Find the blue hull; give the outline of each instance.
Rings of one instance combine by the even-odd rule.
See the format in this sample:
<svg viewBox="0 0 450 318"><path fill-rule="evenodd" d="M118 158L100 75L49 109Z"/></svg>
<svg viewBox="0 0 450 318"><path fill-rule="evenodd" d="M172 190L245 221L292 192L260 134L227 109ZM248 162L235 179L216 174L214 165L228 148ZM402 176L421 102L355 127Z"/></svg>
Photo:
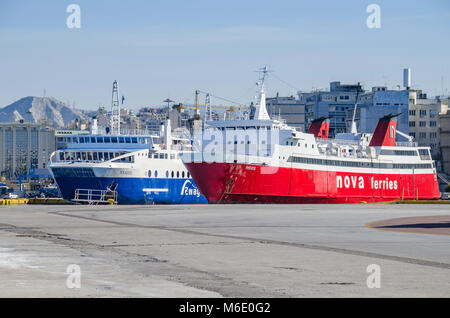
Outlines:
<svg viewBox="0 0 450 318"><path fill-rule="evenodd" d="M55 176L55 180L64 199L70 201L74 198L75 189L86 189L105 190L113 183L117 184L116 192L118 204L194 204L207 203L207 199L199 192L192 179L145 178L103 178L95 177ZM159 191L161 192L149 191L146 192L142 189L167 189L167 191Z"/></svg>

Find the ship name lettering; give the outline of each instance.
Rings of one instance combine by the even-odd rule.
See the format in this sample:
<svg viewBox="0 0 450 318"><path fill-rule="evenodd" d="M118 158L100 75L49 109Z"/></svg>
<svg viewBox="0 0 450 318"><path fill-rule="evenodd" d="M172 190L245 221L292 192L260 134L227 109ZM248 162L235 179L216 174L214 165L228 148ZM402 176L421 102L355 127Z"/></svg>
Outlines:
<svg viewBox="0 0 450 318"><path fill-rule="evenodd" d="M346 188L351 188L357 189L355 188L364 189L365 185L364 184L364 178L361 176L345 176L344 178L341 176L336 176L336 186L337 188L341 188L345 187Z"/></svg>

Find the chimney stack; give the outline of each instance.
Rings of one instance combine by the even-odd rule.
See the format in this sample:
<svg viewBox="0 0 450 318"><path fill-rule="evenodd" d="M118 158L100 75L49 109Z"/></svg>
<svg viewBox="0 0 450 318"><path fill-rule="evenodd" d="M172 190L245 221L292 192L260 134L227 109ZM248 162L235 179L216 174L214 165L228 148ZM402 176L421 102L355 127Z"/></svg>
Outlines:
<svg viewBox="0 0 450 318"><path fill-rule="evenodd" d="M411 69L409 68L404 68L403 73L403 86L408 90L410 89L411 85Z"/></svg>

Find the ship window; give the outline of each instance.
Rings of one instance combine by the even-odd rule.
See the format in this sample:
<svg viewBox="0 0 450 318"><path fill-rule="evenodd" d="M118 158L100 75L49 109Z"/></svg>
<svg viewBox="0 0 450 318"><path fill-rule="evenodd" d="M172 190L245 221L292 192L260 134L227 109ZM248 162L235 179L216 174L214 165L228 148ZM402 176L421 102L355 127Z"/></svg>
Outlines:
<svg viewBox="0 0 450 318"><path fill-rule="evenodd" d="M151 170L149 170L148 172L148 176L150 179L151 175Z"/></svg>
<svg viewBox="0 0 450 318"><path fill-rule="evenodd" d="M59 160L62 161L64 160L64 154L65 153L61 152L59 154Z"/></svg>
<svg viewBox="0 0 450 318"><path fill-rule="evenodd" d="M109 137L104 137L104 142L107 143L111 143L111 138Z"/></svg>
<svg viewBox="0 0 450 318"><path fill-rule="evenodd" d="M88 160L91 161L92 159L92 153L90 152L88 152L87 155Z"/></svg>
<svg viewBox="0 0 450 318"><path fill-rule="evenodd" d="M170 157L170 159L175 159L175 155L173 154L171 154Z"/></svg>
<svg viewBox="0 0 450 318"><path fill-rule="evenodd" d="M125 142L127 143L131 143L131 138L129 137L125 137Z"/></svg>
<svg viewBox="0 0 450 318"><path fill-rule="evenodd" d="M111 137L111 142L113 143L117 143L118 142L117 137Z"/></svg>
<svg viewBox="0 0 450 318"><path fill-rule="evenodd" d="M156 152L154 155L153 153L153 157L154 159L158 159L158 155Z"/></svg>
<svg viewBox="0 0 450 318"><path fill-rule="evenodd" d="M177 171L177 178L179 178L179 171Z"/></svg>
<svg viewBox="0 0 450 318"><path fill-rule="evenodd" d="M99 153L95 152L93 154L93 160L98 160L98 154Z"/></svg>
<svg viewBox="0 0 450 318"><path fill-rule="evenodd" d="M145 143L145 138L141 137L139 137L139 143L141 144L145 144L146 142Z"/></svg>
<svg viewBox="0 0 450 318"><path fill-rule="evenodd" d="M169 176L169 172L167 170L166 172L166 178L170 177Z"/></svg>
<svg viewBox="0 0 450 318"><path fill-rule="evenodd" d="M164 153L160 153L159 156L160 159L164 159Z"/></svg>
<svg viewBox="0 0 450 318"><path fill-rule="evenodd" d="M174 171L171 171L171 177L174 178Z"/></svg>
<svg viewBox="0 0 450 318"><path fill-rule="evenodd" d="M96 143L96 138L94 137L89 138L91 139L91 143Z"/></svg>
<svg viewBox="0 0 450 318"><path fill-rule="evenodd" d="M134 156L126 156L128 157L121 158L120 161L121 162L130 163L134 163Z"/></svg>
<svg viewBox="0 0 450 318"><path fill-rule="evenodd" d="M109 160L109 153L108 152L104 152L104 159L105 161Z"/></svg>
<svg viewBox="0 0 450 318"><path fill-rule="evenodd" d="M85 161L87 160L86 152L82 152L82 160Z"/></svg>
<svg viewBox="0 0 450 318"><path fill-rule="evenodd" d="M190 172L187 172L187 178L190 178Z"/></svg>
<svg viewBox="0 0 450 318"><path fill-rule="evenodd" d="M109 158L112 159L114 158L114 153L112 152L109 153Z"/></svg>
<svg viewBox="0 0 450 318"><path fill-rule="evenodd" d="M97 142L98 143L103 143L103 137L98 137L96 138Z"/></svg>
<svg viewBox="0 0 450 318"><path fill-rule="evenodd" d="M80 137L80 143L84 143L85 139L84 141L84 137Z"/></svg>
<svg viewBox="0 0 450 318"><path fill-rule="evenodd" d="M119 143L125 143L125 141L124 137L119 137Z"/></svg>
<svg viewBox="0 0 450 318"><path fill-rule="evenodd" d="M132 137L131 139L132 143L137 143L138 141L137 142L137 137Z"/></svg>
<svg viewBox="0 0 450 318"><path fill-rule="evenodd" d="M99 160L103 160L103 153L101 152L98 153L98 158Z"/></svg>
<svg viewBox="0 0 450 318"><path fill-rule="evenodd" d="M168 155L167 152L164 156L164 159L168 159Z"/></svg>
<svg viewBox="0 0 450 318"><path fill-rule="evenodd" d="M185 176L184 170L182 173L182 178L186 177Z"/></svg>
<svg viewBox="0 0 450 318"><path fill-rule="evenodd" d="M158 176L158 171L156 169L155 171L154 175L155 173L155 178L159 177Z"/></svg>

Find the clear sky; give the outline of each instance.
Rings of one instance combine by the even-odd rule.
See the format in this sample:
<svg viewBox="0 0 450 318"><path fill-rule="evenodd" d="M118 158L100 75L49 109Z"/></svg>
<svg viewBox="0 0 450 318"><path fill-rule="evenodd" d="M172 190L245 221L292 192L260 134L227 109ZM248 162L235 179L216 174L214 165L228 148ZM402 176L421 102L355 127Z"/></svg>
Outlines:
<svg viewBox="0 0 450 318"><path fill-rule="evenodd" d="M450 91L450 0L412 1L360 1L356 0L338 1L312 0L308 1L262 0L258 1L242 0L179 0L116 1L110 0L39 0L0 0L0 108L24 96L42 96L45 88L47 95L72 104L76 100L76 108L95 109L100 104L110 107L112 82L117 79L121 93L125 95L128 105L134 108L160 104L167 97L180 102L192 103L195 88L248 105L254 95L258 68L268 64L275 72L267 81L267 92L269 96L278 92L282 95L295 94L297 90L308 91L314 88L328 88L330 81L339 80L346 83L360 82L367 88L384 85L393 88L402 83L402 68L411 67L413 88L422 89L432 96ZM81 7L81 29L68 29L66 7L73 2ZM366 7L373 2L381 7L381 29L368 29ZM224 102L212 99L213 104Z"/></svg>

